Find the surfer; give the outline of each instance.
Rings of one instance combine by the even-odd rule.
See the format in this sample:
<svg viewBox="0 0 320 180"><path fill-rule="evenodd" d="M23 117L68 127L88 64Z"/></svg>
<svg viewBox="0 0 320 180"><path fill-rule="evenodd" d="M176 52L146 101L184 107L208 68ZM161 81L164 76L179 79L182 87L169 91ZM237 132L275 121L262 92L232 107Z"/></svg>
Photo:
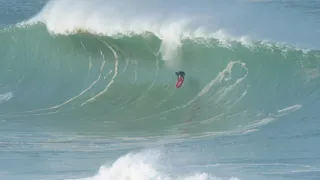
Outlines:
<svg viewBox="0 0 320 180"><path fill-rule="evenodd" d="M178 77L176 84L176 88L180 88L184 81L185 72L181 71L177 71L179 72L175 72Z"/></svg>

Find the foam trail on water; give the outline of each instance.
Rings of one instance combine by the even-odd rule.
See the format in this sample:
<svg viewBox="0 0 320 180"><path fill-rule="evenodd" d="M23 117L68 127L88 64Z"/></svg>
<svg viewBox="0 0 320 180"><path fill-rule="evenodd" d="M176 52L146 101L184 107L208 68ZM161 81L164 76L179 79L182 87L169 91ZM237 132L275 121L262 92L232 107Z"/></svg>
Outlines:
<svg viewBox="0 0 320 180"><path fill-rule="evenodd" d="M246 74L242 77L237 80L235 84L232 85L232 89L233 88L238 84L244 80L248 74L248 70L246 67L245 63L238 61L232 61L228 63L225 69L224 69L219 73L217 77L216 77L203 88L194 98L185 104L181 105L171 109L160 112L159 112L156 114L151 115L135 119L133 120L136 121L148 118L150 118L154 116L165 114L184 108L188 106L194 102L200 97L206 94L215 84L220 82L224 79L230 79L226 77L228 77L231 75L231 71L234 65L236 64L240 64L242 68L243 68L246 70Z"/></svg>
<svg viewBox="0 0 320 180"><path fill-rule="evenodd" d="M103 41L103 42L112 52L114 56L115 60L114 70L114 74L111 80L107 85L104 90L99 93L93 97L89 99L80 105L83 106L86 104L86 103L94 101L95 99L105 93L108 89L114 82L115 79L118 73L118 60L119 62L118 57L119 59L117 52L107 43Z"/></svg>
<svg viewBox="0 0 320 180"><path fill-rule="evenodd" d="M12 97L13 99L13 93L11 92L7 92L9 93L1 94L0 95L0 104L6 101L9 101Z"/></svg>
<svg viewBox="0 0 320 180"><path fill-rule="evenodd" d="M297 105L290 106L280 110L278 110L278 113L283 113L292 112L297 110L301 108L303 106L300 104L295 104Z"/></svg>
<svg viewBox="0 0 320 180"><path fill-rule="evenodd" d="M77 95L58 105L53 106L48 108L33 110L29 111L24 111L29 113L32 112L36 112L40 111L56 109L71 102L77 98L79 98L81 96L93 87L101 78L102 72L106 62L104 59L104 62L103 60L100 68L100 72L96 80L95 80L91 83L89 87L88 87ZM101 53L102 55L102 52Z"/></svg>
<svg viewBox="0 0 320 180"><path fill-rule="evenodd" d="M229 62L226 68L218 74L219 75L210 82L200 91L196 97L186 104L178 108L183 108L189 105L193 102L197 100L196 99L202 96L208 92L216 83L220 82L227 77L226 76L226 75L231 76L231 71L235 63L236 64L240 64L242 68L243 68L246 70L246 74L242 77L237 80L234 84L225 89L224 93L220 96L226 95L225 94L231 90L237 85L241 82L246 78L248 74L248 70L246 67L245 63L238 61L233 61Z"/></svg>

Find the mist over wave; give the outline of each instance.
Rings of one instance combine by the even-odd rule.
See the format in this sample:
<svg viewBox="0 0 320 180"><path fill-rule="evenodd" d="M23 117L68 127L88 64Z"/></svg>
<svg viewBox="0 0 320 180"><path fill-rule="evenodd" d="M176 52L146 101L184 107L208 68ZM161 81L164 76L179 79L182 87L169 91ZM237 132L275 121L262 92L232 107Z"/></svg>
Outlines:
<svg viewBox="0 0 320 180"><path fill-rule="evenodd" d="M37 22L41 22L45 24L49 32L53 34L66 34L81 32L81 31L108 36L117 37L137 35L141 35L151 33L162 41L159 51L169 67L178 68L178 58L179 49L182 45L182 39L199 39L201 40L214 37L219 40L223 44L228 44L228 41L237 40L247 43L246 37L234 37L227 35L227 33L220 29L212 32L204 26L202 17L193 16L192 13L179 12L166 14L158 3L154 2L144 3L146 2L135 2L129 1L119 2L94 0L95 1L83 1L75 3L73 0L60 0L58 1L50 1L38 15L28 21L20 24L32 24ZM152 11L149 6L156 8L156 11Z"/></svg>
<svg viewBox="0 0 320 180"><path fill-rule="evenodd" d="M213 1L203 0L195 2L191 1L185 1L185 3L165 1L135 1L127 0L122 2L97 0L89 1L61 0L49 1L43 9L34 17L23 23L44 22L51 33L58 34L67 34L81 30L88 31L92 33L101 34L112 36L118 35L139 34L147 32L153 33L158 37L167 43L168 48L180 46L182 38L213 37L224 43L227 41L239 41L245 44L253 40L257 41L283 43L290 44L302 48L315 48L320 47L318 42L313 39L320 34L316 30L318 24L314 21L313 17L303 16L302 12L288 11L286 15L282 13L285 8L279 7L275 8L273 3L256 3L229 1ZM296 28L296 24L301 25Z"/></svg>

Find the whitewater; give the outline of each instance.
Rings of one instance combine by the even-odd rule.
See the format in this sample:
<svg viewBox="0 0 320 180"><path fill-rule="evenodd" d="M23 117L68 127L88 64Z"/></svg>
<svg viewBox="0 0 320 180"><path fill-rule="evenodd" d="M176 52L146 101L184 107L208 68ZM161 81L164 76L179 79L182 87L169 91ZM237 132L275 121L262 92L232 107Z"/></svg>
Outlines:
<svg viewBox="0 0 320 180"><path fill-rule="evenodd" d="M319 134L320 64L320 40L319 1L211 1L207 0L191 1L126 0L122 1L100 0L83 1L75 0L29 1L3 0L0 9L0 179L11 180L27 179L38 180L268 180L311 180L320 178ZM186 75L182 87L176 88L176 71L184 71Z"/></svg>

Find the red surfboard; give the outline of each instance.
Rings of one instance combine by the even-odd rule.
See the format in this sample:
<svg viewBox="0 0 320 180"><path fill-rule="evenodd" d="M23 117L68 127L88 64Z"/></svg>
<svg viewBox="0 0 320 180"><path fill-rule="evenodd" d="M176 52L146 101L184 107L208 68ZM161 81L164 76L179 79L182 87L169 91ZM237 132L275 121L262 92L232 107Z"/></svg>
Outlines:
<svg viewBox="0 0 320 180"><path fill-rule="evenodd" d="M182 77L180 77L176 83L176 88L180 88L182 85L184 81L184 78Z"/></svg>

